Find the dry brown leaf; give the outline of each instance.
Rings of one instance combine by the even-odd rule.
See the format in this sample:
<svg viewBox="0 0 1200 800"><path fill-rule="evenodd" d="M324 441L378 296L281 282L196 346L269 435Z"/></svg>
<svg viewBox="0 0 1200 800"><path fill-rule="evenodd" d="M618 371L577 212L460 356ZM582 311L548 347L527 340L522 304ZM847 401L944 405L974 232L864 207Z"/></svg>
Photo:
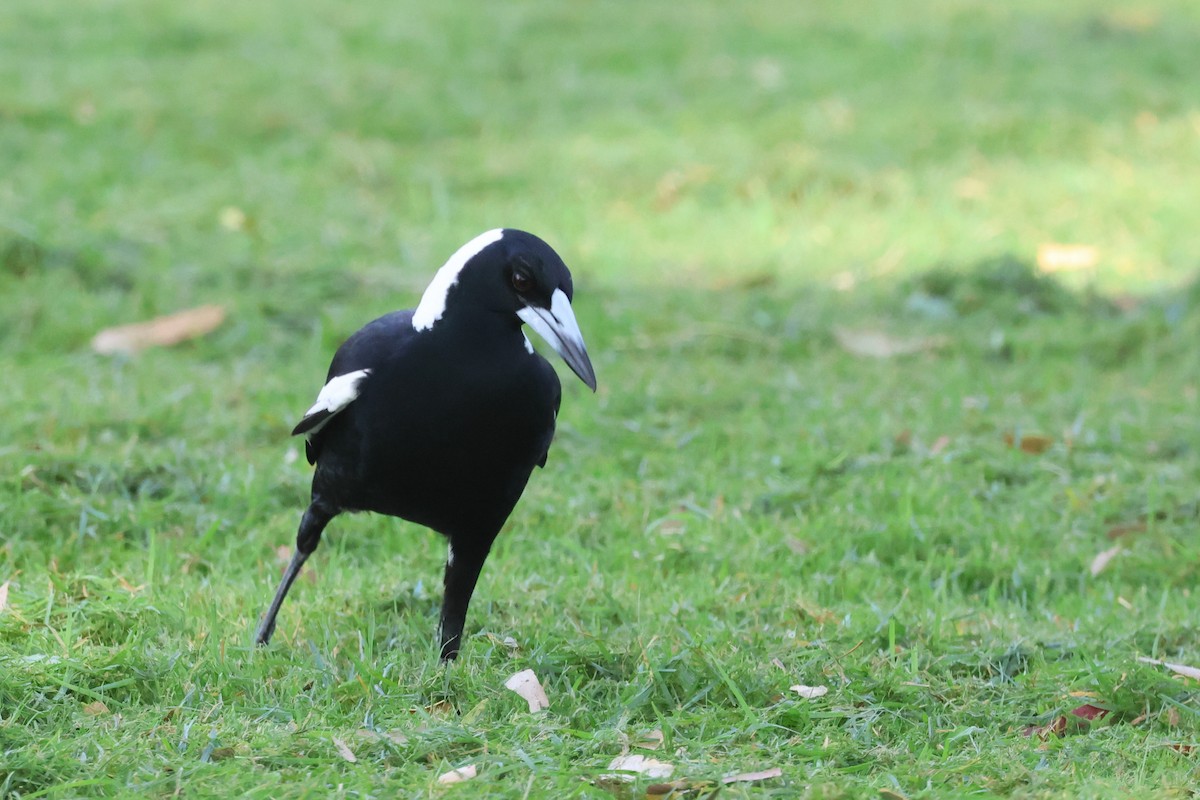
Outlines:
<svg viewBox="0 0 1200 800"><path fill-rule="evenodd" d="M405 745L409 740L405 734L397 730L382 732L378 732L367 729L360 729L355 732L356 737L371 741L389 741L396 745Z"/></svg>
<svg viewBox="0 0 1200 800"><path fill-rule="evenodd" d="M713 797L712 793L717 787L711 781L694 781L686 778L682 778L670 782L651 784L647 785L645 790L647 798L665 796L669 798L681 797ZM629 780L629 776L619 776L623 782ZM617 787L607 787L616 794L621 793L613 790ZM618 776L607 776L614 779Z"/></svg>
<svg viewBox="0 0 1200 800"><path fill-rule="evenodd" d="M110 713L108 708L104 702L97 700L85 705L82 710L86 714L90 716L97 716Z"/></svg>
<svg viewBox="0 0 1200 800"><path fill-rule="evenodd" d="M1016 447L1026 453L1036 455L1043 453L1053 445L1054 441L1052 438L1042 435L1032 434L1021 436L1018 441L1011 432L1006 432L1003 437L1005 444L1010 447Z"/></svg>
<svg viewBox="0 0 1200 800"><path fill-rule="evenodd" d="M909 800L907 796L902 793L892 789L886 788L879 789L879 795L882 800Z"/></svg>
<svg viewBox="0 0 1200 800"><path fill-rule="evenodd" d="M827 624L841 619L835 611L808 603L800 600L797 604L800 614L818 624Z"/></svg>
<svg viewBox="0 0 1200 800"><path fill-rule="evenodd" d="M549 707L548 698L536 675L532 669L526 669L513 675L506 681L505 686L522 697L527 701L530 713L536 713Z"/></svg>
<svg viewBox="0 0 1200 800"><path fill-rule="evenodd" d="M1175 673L1196 680L1200 680L1200 668L1143 657L1138 657L1139 662L1163 666Z"/></svg>
<svg viewBox="0 0 1200 800"><path fill-rule="evenodd" d="M734 291L744 291L773 286L778 281L774 273L763 271L746 274L742 274L719 276L710 282L709 286L714 290L719 292Z"/></svg>
<svg viewBox="0 0 1200 800"><path fill-rule="evenodd" d="M1147 530L1147 526L1145 522L1133 522L1114 525L1107 531L1106 535L1111 541L1129 535L1137 533L1142 533Z"/></svg>
<svg viewBox="0 0 1200 800"><path fill-rule="evenodd" d="M456 713L453 704L449 701L444 699L436 702L426 708L425 711L432 716L450 716Z"/></svg>
<svg viewBox="0 0 1200 800"><path fill-rule="evenodd" d="M1070 722L1067 715L1060 715L1047 725L1043 726L1030 726L1024 729L1022 734L1027 737L1035 735L1044 741L1052 735L1062 737L1067 733ZM1091 723L1101 720L1111 712L1109 710L1089 703L1073 708L1069 713L1071 717Z"/></svg>
<svg viewBox="0 0 1200 800"><path fill-rule="evenodd" d="M1106 549L1097 554L1091 563L1090 568L1090 574L1094 577L1098 576L1106 567L1110 561L1120 553L1124 548L1120 545Z"/></svg>
<svg viewBox="0 0 1200 800"><path fill-rule="evenodd" d="M1043 453L1051 447L1054 440L1050 437L1038 435L1027 435L1022 436L1018 444L1019 449L1023 452L1031 454L1039 454Z"/></svg>
<svg viewBox="0 0 1200 800"><path fill-rule="evenodd" d="M1071 714L1084 720L1091 721L1101 719L1109 713L1109 710L1090 704L1084 704L1071 710Z"/></svg>
<svg viewBox="0 0 1200 800"><path fill-rule="evenodd" d="M9 581L4 581L0 586L0 611L5 610L8 606L8 601Z"/></svg>
<svg viewBox="0 0 1200 800"><path fill-rule="evenodd" d="M664 737L663 733L660 729L656 729L645 734L635 744L636 747L648 750L656 750L661 747L664 741Z"/></svg>
<svg viewBox="0 0 1200 800"><path fill-rule="evenodd" d="M97 333L91 343L93 350L101 354L133 354L152 346L169 346L205 335L216 329L225 319L225 309L217 305L207 305L137 323L108 328Z"/></svg>
<svg viewBox="0 0 1200 800"><path fill-rule="evenodd" d="M331 737L332 741L340 756L346 761L350 763L356 763L358 759L345 741L337 737Z"/></svg>
<svg viewBox="0 0 1200 800"><path fill-rule="evenodd" d="M146 588L145 584L134 586L131 584L122 576L117 576L118 582L122 589L130 594L135 596Z"/></svg>
<svg viewBox="0 0 1200 800"><path fill-rule="evenodd" d="M726 776L721 779L721 784L728 784L744 782L756 782L775 778L782 777L782 769L778 767L768 769L754 772L749 772Z"/></svg>
<svg viewBox="0 0 1200 800"><path fill-rule="evenodd" d="M901 338L878 330L858 329L849 329L838 326L833 329L835 339L842 348L853 355L883 359L919 353L940 348L949 343L946 336L932 336Z"/></svg>
<svg viewBox="0 0 1200 800"><path fill-rule="evenodd" d="M236 747L221 747L219 748L215 748L209 755L209 760L213 762L217 762L235 757L237 753Z"/></svg>
<svg viewBox="0 0 1200 800"><path fill-rule="evenodd" d="M1075 271L1090 269L1096 265L1099 255L1098 249L1094 246L1074 244L1044 243L1037 248L1037 266L1042 271L1048 273Z"/></svg>
<svg viewBox="0 0 1200 800"><path fill-rule="evenodd" d="M1065 733L1068 723L1066 716L1059 716L1050 723L1044 726L1029 726L1023 730L1022 735L1028 737L1036 735L1040 739L1045 740L1051 735L1061 736Z"/></svg>
<svg viewBox="0 0 1200 800"><path fill-rule="evenodd" d="M659 779L670 777L674 769L672 764L641 755L627 755L614 758L607 767L611 770L618 770L622 773L636 773L651 778ZM633 779L633 775L619 774L602 774L601 779L629 781Z"/></svg>
<svg viewBox="0 0 1200 800"><path fill-rule="evenodd" d="M828 686L808 686L801 684L790 686L790 690L798 693L803 699L815 699L823 696L829 692Z"/></svg>
<svg viewBox="0 0 1200 800"><path fill-rule="evenodd" d="M1053 445L1054 441L1051 437L1041 435L1031 434L1022 436L1017 443L1017 447L1023 452L1034 455L1038 455L1044 453Z"/></svg>
<svg viewBox="0 0 1200 800"><path fill-rule="evenodd" d="M452 770L443 774L438 777L437 782L442 785L449 785L458 783L472 779L477 776L477 767L472 764Z"/></svg>

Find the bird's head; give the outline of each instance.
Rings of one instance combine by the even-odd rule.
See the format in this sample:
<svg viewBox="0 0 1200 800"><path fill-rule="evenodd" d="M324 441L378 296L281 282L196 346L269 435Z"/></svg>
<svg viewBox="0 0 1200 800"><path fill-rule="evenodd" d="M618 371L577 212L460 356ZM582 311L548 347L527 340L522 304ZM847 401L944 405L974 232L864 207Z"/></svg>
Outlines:
<svg viewBox="0 0 1200 800"><path fill-rule="evenodd" d="M469 325L469 314L487 312L512 316L516 323L524 322L547 342L590 389L596 390L596 377L572 308L573 286L570 271L560 257L547 243L530 233L513 229L497 229L481 234L462 246L435 275L413 315L412 325L418 331L431 330L444 318L460 317Z"/></svg>

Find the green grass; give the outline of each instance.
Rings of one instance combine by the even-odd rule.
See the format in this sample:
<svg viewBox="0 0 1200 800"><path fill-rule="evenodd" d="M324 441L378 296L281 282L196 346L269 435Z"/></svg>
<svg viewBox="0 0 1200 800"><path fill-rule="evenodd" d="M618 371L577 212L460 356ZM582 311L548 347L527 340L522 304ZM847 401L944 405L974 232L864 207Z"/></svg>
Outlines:
<svg viewBox="0 0 1200 800"><path fill-rule="evenodd" d="M71 6L7 0L0 9L0 582L10 586L0 618L0 796L381 797L641 797L650 779L621 790L595 783L613 757L661 729L659 757L694 784L779 765L783 778L723 788L720 797L1191 796L1199 772L1200 720L1200 689L1138 656L1200 665L1195 589L1199 571L1200 207L1192 174L1200 158L1200 12L1193 2L889 2L724 4L412 4L95 2ZM309 471L287 431L315 394L336 344L373 315L412 305L432 272L460 242L496 224L524 227L550 239L576 272L576 308L601 380L595 397L567 375L558 440L486 565L460 662L441 668L433 644L444 544L428 531L376 516L337 519L285 607L271 648L249 646L306 499ZM101 328L214 301L231 317L212 337L130 359L94 356L87 342ZM945 337L943 347L895 360L858 359L837 345L836 329ZM1095 272L1054 282L1031 267L1038 244L1084 242L1100 252ZM1102 722L1043 740L1022 733L1088 701L1112 710ZM534 717L503 682L525 667L540 675L552 705ZM1140 523L1097 577L1088 568L1115 526ZM438 787L439 774L472 763L480 775L464 787ZM1053 442L1035 455L1005 443L1035 433ZM795 683L829 686L827 696L807 702L788 690ZM226 208L246 213L244 227L221 225Z"/></svg>

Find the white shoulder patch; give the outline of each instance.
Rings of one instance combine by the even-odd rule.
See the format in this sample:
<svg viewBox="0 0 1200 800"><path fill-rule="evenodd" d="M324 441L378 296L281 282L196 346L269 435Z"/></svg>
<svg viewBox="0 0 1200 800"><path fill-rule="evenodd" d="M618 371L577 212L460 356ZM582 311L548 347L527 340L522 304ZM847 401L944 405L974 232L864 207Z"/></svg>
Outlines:
<svg viewBox="0 0 1200 800"><path fill-rule="evenodd" d="M371 374L371 369L362 369L333 377L319 392L316 402L308 410L305 414L305 418L310 417L316 414L324 413L331 417L346 407L358 397L360 383ZM320 430L328 420L324 420L308 433L314 433Z"/></svg>
<svg viewBox="0 0 1200 800"><path fill-rule="evenodd" d="M457 283L461 270L471 259L486 247L500 240L503 236L503 229L493 229L477 236L459 248L438 271L425 291L412 317L413 328L417 331L429 330L443 315L449 290Z"/></svg>

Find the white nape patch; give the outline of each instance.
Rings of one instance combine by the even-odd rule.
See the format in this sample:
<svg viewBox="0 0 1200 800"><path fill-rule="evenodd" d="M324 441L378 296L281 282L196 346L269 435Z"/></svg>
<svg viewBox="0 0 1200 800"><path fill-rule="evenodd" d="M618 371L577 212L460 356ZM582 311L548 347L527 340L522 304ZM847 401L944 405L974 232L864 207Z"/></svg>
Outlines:
<svg viewBox="0 0 1200 800"><path fill-rule="evenodd" d="M467 263L486 247L500 240L503 236L503 229L493 229L477 236L459 248L437 272L424 293L412 317L413 328L417 331L429 330L444 315L447 296L450 290L457 282L461 271Z"/></svg>
<svg viewBox="0 0 1200 800"><path fill-rule="evenodd" d="M524 343L525 348L530 355L533 355L535 352L534 346L527 336L522 332Z"/></svg>
<svg viewBox="0 0 1200 800"><path fill-rule="evenodd" d="M308 417L321 412L327 412L330 417L342 410L357 398L361 381L371 374L371 369L361 369L337 376L331 379L321 390L314 405L308 409L304 416ZM328 418L307 432L310 435L315 434L328 422Z"/></svg>

